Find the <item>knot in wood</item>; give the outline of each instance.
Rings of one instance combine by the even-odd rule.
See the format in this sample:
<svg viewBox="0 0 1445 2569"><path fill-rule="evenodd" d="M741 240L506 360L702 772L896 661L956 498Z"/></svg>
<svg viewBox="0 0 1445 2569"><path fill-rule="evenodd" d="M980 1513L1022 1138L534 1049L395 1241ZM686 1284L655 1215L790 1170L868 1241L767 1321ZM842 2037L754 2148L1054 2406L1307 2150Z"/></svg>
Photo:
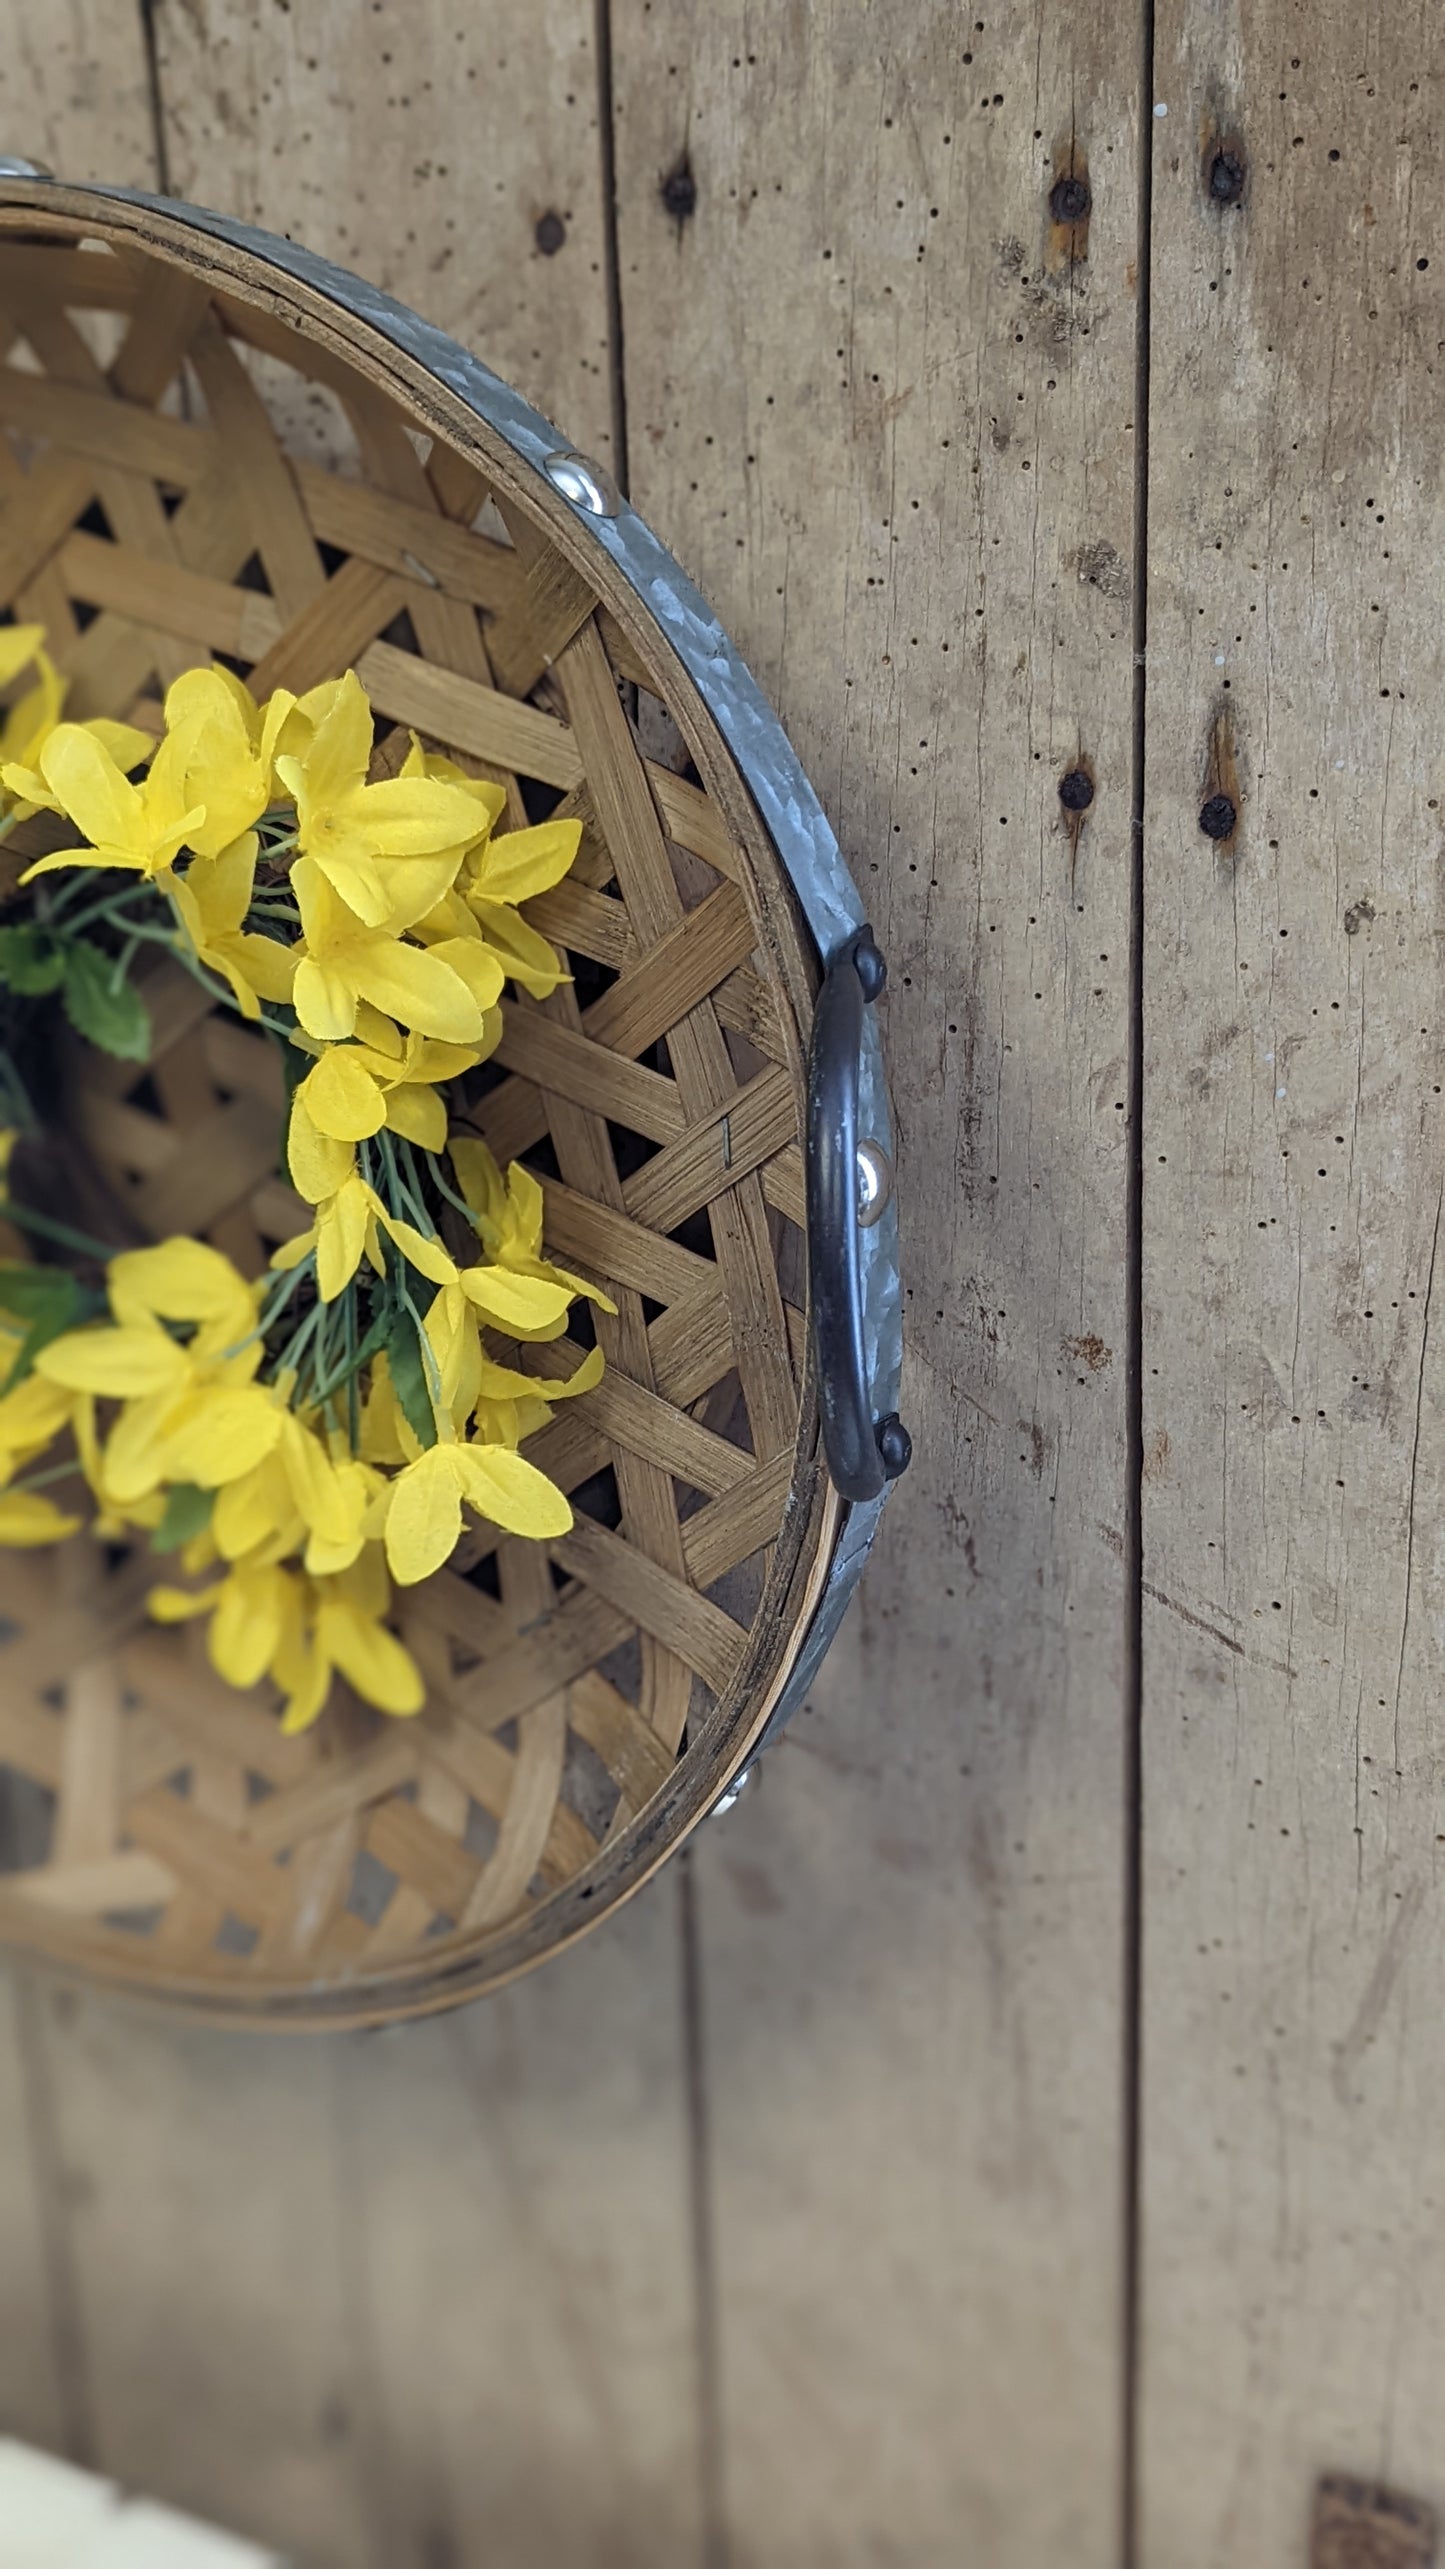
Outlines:
<svg viewBox="0 0 1445 2569"><path fill-rule="evenodd" d="M1057 180L1050 193L1049 208L1054 220L1061 223L1075 223L1087 216L1091 209L1091 194L1087 182L1078 176L1066 176Z"/></svg>
<svg viewBox="0 0 1445 2569"><path fill-rule="evenodd" d="M1221 149L1214 156L1210 164L1208 176L1208 188L1211 199L1222 204L1235 204L1242 198L1245 181L1245 167L1241 158L1233 152Z"/></svg>

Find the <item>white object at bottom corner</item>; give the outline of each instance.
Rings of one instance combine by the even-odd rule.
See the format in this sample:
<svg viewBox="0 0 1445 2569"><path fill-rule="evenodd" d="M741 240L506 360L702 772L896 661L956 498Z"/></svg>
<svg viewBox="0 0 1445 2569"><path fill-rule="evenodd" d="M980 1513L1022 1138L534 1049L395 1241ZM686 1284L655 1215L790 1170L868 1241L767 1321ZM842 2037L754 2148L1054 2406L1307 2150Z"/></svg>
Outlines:
<svg viewBox="0 0 1445 2569"><path fill-rule="evenodd" d="M278 2556L153 2502L129 2498L111 2483L16 2442L0 2439L0 2569L285 2569Z"/></svg>

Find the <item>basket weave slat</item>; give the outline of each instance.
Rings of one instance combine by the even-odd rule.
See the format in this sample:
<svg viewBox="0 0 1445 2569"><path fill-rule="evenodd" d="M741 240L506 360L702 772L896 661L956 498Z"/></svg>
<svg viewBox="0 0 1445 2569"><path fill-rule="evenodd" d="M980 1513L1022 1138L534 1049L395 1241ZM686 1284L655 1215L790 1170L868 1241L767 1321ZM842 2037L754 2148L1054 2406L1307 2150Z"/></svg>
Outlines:
<svg viewBox="0 0 1445 2569"><path fill-rule="evenodd" d="M149 1555L109 1558L87 1538L0 1564L0 1932L88 1970L241 2020L391 2015L483 1986L559 1943L632 1884L714 1792L760 1719L821 1570L830 1523L802 1405L800 1074L807 975L774 859L682 674L555 507L363 345L281 307L274 278L234 255L205 269L129 216L83 252L57 193L51 240L0 238L0 597L46 624L76 714L117 714L157 730L169 678L220 653L261 693L358 669L378 716L378 773L396 768L410 729L503 784L511 827L551 805L584 823L576 868L528 913L578 974L544 1003L509 997L502 1043L470 1119L501 1159L538 1155L551 1251L604 1284L618 1311L595 1322L608 1367L599 1389L560 1410L527 1450L575 1496L574 1531L543 1548L471 1523L451 1566L398 1601L398 1623L428 1682L423 1715L389 1724L339 1689L314 1733L283 1739L266 1688L241 1697L210 1673L198 1634L148 1621ZM144 1071L64 1039L58 1069L66 1122L126 1239L198 1231L253 1273L307 1217L277 1162L284 1093L273 1052L167 961L144 980L155 1040ZM278 366L329 404L354 448L354 472L290 455L266 400ZM674 716L695 766L671 767L631 710L633 690ZM6 885L44 840L45 822L24 823L0 854ZM581 1361L568 1340L520 1358L550 1373Z"/></svg>

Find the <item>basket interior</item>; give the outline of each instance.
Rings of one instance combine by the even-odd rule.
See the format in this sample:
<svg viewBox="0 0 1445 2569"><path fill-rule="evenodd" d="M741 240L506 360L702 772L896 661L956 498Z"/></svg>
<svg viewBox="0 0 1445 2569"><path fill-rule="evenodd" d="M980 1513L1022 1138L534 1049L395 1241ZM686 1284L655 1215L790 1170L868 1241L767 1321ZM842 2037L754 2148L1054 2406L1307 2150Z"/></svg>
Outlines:
<svg viewBox="0 0 1445 2569"><path fill-rule="evenodd" d="M800 1578L792 1521L800 1421L802 1176L798 1007L759 910L757 862L700 778L697 708L684 735L643 640L627 633L528 496L435 432L378 375L245 295L124 241L0 234L0 602L43 625L71 685L67 710L158 725L163 687L184 668L220 656L260 693L358 668L378 715L378 773L406 750L408 729L506 785L511 825L562 811L585 822L574 875L529 908L574 975L549 1002L508 998L506 1034L475 1119L500 1161L523 1156L546 1185L548 1246L605 1284L620 1312L600 1319L608 1374L528 1448L574 1498L574 1533L545 1548L473 1531L448 1569L404 1598L400 1626L429 1679L424 1715L390 1723L339 1691L314 1733L283 1739L265 1689L238 1695L210 1674L199 1635L146 1620L154 1561L79 1539L51 1554L0 1554L0 1932L101 1973L227 2012L391 2012L431 2002L450 1974L475 1988L572 1929L606 1856L646 1836L680 1760L716 1757L733 1711L776 1670ZM268 1048L167 962L148 986L156 1048L144 1071L74 1046L57 1066L67 1147L55 1179L75 1198L97 1191L135 1239L194 1230L254 1272L305 1217L279 1171L280 1075ZM6 843L10 880L46 837L41 819Z"/></svg>

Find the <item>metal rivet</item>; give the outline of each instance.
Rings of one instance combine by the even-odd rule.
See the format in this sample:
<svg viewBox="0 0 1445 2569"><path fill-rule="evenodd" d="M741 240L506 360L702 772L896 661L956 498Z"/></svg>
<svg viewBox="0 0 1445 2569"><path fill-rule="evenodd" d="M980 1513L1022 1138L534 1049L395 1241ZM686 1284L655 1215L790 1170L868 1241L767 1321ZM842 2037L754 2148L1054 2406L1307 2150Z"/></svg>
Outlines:
<svg viewBox="0 0 1445 2569"><path fill-rule="evenodd" d="M760 1760L754 1759L737 1773L714 1804L708 1816L715 1818L729 1812L754 1785L760 1776Z"/></svg>
<svg viewBox="0 0 1445 2569"><path fill-rule="evenodd" d="M575 451L562 449L544 459L543 470L558 492L574 507L595 517L609 518L617 515L621 506L621 496L614 479L604 466Z"/></svg>
<svg viewBox="0 0 1445 2569"><path fill-rule="evenodd" d="M859 933L854 945L854 965L863 990L865 1002L871 1004L880 996L887 983L887 963L874 938L871 926L865 926Z"/></svg>
<svg viewBox="0 0 1445 2569"><path fill-rule="evenodd" d="M1049 200L1050 212L1057 222L1071 224L1082 220L1091 211L1091 197L1088 185L1082 178L1072 175L1059 179L1051 190Z"/></svg>
<svg viewBox="0 0 1445 2569"><path fill-rule="evenodd" d="M25 158L0 155L0 178L30 178L52 180L55 174L48 166Z"/></svg>
<svg viewBox="0 0 1445 2569"><path fill-rule="evenodd" d="M894 1176L891 1160L881 1146L872 1139L858 1143L856 1154L859 1186L858 1223L860 1228L871 1228L880 1220L892 1196Z"/></svg>
<svg viewBox="0 0 1445 2569"><path fill-rule="evenodd" d="M1227 839L1234 831L1237 820L1236 806L1229 796L1221 793L1209 796L1199 813L1199 827L1206 836L1217 841Z"/></svg>
<svg viewBox="0 0 1445 2569"><path fill-rule="evenodd" d="M1059 798L1065 809L1072 813L1082 812L1092 804L1095 792L1094 782L1085 769L1076 767L1063 775L1058 787Z"/></svg>
<svg viewBox="0 0 1445 2569"><path fill-rule="evenodd" d="M911 1464L913 1451L912 1438L897 1413L891 1413L876 1424L875 1436L886 1476L891 1481L901 1476Z"/></svg>

